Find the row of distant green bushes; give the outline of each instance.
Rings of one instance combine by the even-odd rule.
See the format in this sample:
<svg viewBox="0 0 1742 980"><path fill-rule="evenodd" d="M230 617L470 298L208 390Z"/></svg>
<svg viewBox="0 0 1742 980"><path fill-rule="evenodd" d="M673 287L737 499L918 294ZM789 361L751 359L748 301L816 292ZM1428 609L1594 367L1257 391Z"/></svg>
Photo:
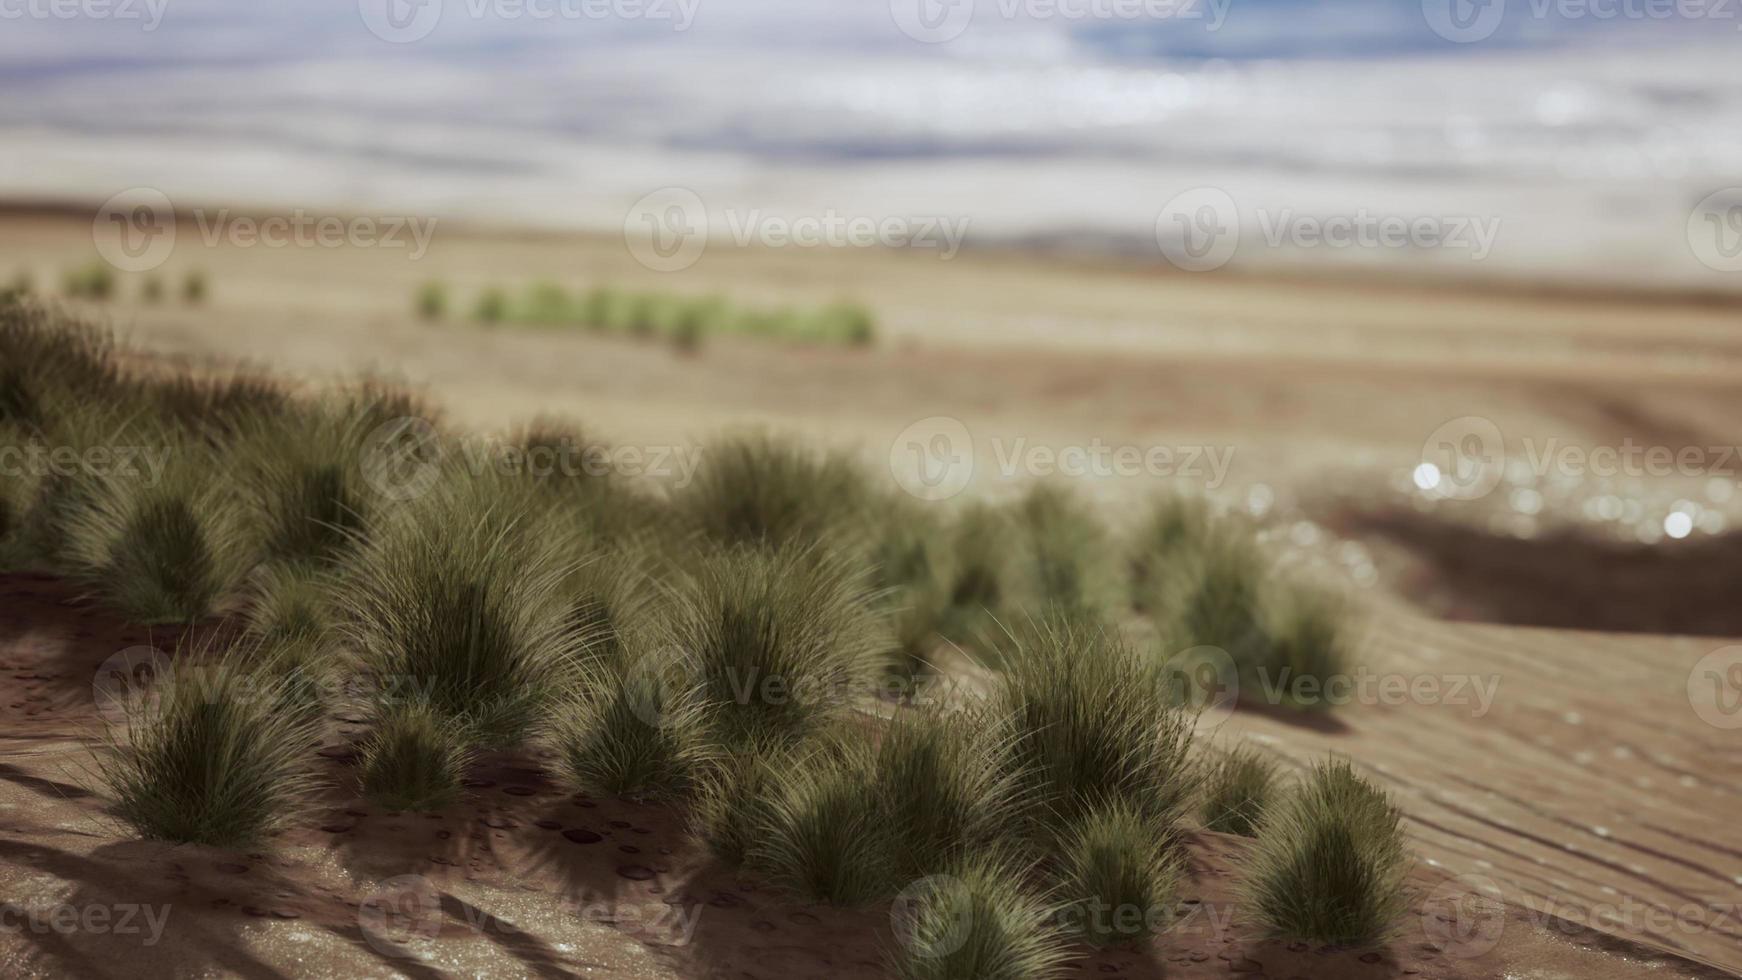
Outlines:
<svg viewBox="0 0 1742 980"><path fill-rule="evenodd" d="M122 291L121 278L111 266L101 261L94 261L85 265L66 270L61 278L61 294L67 298L103 302L119 298ZM205 273L194 270L185 273L180 282L178 293L182 302L189 305L201 305L208 297L209 285ZM171 288L170 283L161 274L149 273L138 278L137 295L142 302L155 305L167 300ZM19 270L0 291L0 296L28 297L36 293L36 282L28 270Z"/></svg>
<svg viewBox="0 0 1742 980"><path fill-rule="evenodd" d="M506 323L553 326L571 326L648 338L663 337L682 350L698 348L707 336L735 334L804 343L868 346L876 341L876 324L873 314L861 304L844 301L813 309L746 307L717 296L699 297L657 292L631 292L603 286L574 293L555 283L539 281L517 292L491 286L476 296L469 309L469 318L485 326ZM414 301L418 315L427 320L443 320L454 312L450 291L444 283L432 282L421 286Z"/></svg>

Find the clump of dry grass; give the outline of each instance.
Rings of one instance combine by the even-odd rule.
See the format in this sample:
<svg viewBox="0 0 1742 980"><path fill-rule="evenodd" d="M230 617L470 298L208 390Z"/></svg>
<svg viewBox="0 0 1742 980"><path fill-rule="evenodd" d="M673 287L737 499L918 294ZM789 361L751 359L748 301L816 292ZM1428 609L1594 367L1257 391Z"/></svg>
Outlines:
<svg viewBox="0 0 1742 980"><path fill-rule="evenodd" d="M1171 926L1178 887L1183 877L1182 859L1174 845L1174 827L1126 801L1116 799L1089 807L1065 830L1055 861L1056 892L1070 909L1061 917L1070 932L1093 944L1105 945L1137 941Z"/></svg>
<svg viewBox="0 0 1742 980"><path fill-rule="evenodd" d="M455 477L436 484L424 497L404 503L376 523L369 537L346 555L341 566L338 595L342 634L364 668L383 685L381 697L388 704L414 695L471 732L481 746L512 745L537 729L572 678L580 650L566 626L562 590L564 571L558 546L527 519L510 488L492 477Z"/></svg>
<svg viewBox="0 0 1742 980"><path fill-rule="evenodd" d="M868 502L868 479L858 466L843 454L816 450L793 439L754 433L725 437L708 447L691 485L675 498L680 510L704 535L724 545L748 544L778 547L790 544L811 544L826 540L843 547L858 530L858 521Z"/></svg>
<svg viewBox="0 0 1742 980"><path fill-rule="evenodd" d="M175 673L152 701L129 704L125 725L110 727L106 747L97 755L95 775L114 801L116 814L144 837L227 847L255 844L303 812L314 780L306 763L318 737L317 719L304 712L285 710L284 682L253 657L232 655L212 662L177 662Z"/></svg>
<svg viewBox="0 0 1742 980"><path fill-rule="evenodd" d="M1031 891L1028 871L1020 862L991 851L980 851L951 866L944 874L923 879L903 892L903 905L897 908L897 940L889 955L889 971L901 980L1049 980L1063 975L1071 954L1062 936L1047 923L1057 911L1048 900Z"/></svg>
<svg viewBox="0 0 1742 980"><path fill-rule="evenodd" d="M669 799L687 796L712 758L696 694L661 649L621 653L615 662L592 667L575 692L558 707L552 729L561 765L571 781L583 791L637 799Z"/></svg>
<svg viewBox="0 0 1742 980"><path fill-rule="evenodd" d="M445 712L436 709L426 702L414 699L395 702L382 713L361 752L361 789L368 800L391 811L433 812L446 808L461 797L463 775L471 753L467 733Z"/></svg>
<svg viewBox="0 0 1742 980"><path fill-rule="evenodd" d="M1112 610L1116 594L1116 582L1110 556L1106 529L1093 509L1064 485L1040 484L1030 489L1014 506L1014 524L1019 534L1018 560L1019 586L1029 607L1064 615L1100 618Z"/></svg>
<svg viewBox="0 0 1742 980"><path fill-rule="evenodd" d="M161 474L107 472L71 489L79 495L71 513L64 516L66 559L73 573L119 611L135 621L146 623L189 622L214 613L220 603L239 589L251 565L246 529L246 514L219 476L219 468L204 446L184 439L163 445L166 464Z"/></svg>
<svg viewBox="0 0 1742 980"><path fill-rule="evenodd" d="M1197 793L1200 774L1191 758L1193 716L1164 694L1166 678L1154 659L1137 652L1112 629L1071 616L1042 619L1023 633L1020 650L1003 658L1008 665L993 695L993 709L1006 727L1012 768L1026 809L1030 835L1043 843L1060 840L1089 810L1119 802L1136 809L1159 831L1172 831Z"/></svg>
<svg viewBox="0 0 1742 980"><path fill-rule="evenodd" d="M1403 886L1410 865L1398 812L1383 791L1360 777L1346 761L1332 760L1316 766L1286 798L1267 810L1247 859L1242 894L1247 912L1272 935L1324 943L1361 946L1379 943L1389 934L1404 910Z"/></svg>
<svg viewBox="0 0 1742 980"><path fill-rule="evenodd" d="M1275 795L1280 778L1279 768L1272 758L1248 747L1241 747L1220 754L1207 769L1201 815L1205 827L1210 830L1244 836L1253 836L1265 810Z"/></svg>
<svg viewBox="0 0 1742 980"><path fill-rule="evenodd" d="M708 727L719 741L730 747L766 740L796 741L827 727L847 706L873 689L879 658L888 646L863 578L849 557L813 548L768 549L744 546L704 556L677 598L670 637L683 655L681 668L697 691Z"/></svg>

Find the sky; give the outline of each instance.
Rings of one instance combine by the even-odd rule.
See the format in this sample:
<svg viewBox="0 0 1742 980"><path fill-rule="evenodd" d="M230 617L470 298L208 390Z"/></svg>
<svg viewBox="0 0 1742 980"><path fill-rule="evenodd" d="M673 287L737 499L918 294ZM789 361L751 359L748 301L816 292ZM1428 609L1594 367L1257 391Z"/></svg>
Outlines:
<svg viewBox="0 0 1742 980"><path fill-rule="evenodd" d="M1409 264L1459 275L1638 281L1719 288L1735 286L1725 238L1742 200L1741 4L1682 0L1089 0L0 0L0 196L98 202L133 187L160 189L179 206L253 205L389 215L408 213L603 231L621 228L648 194L672 187L693 192L723 230L751 216L947 218L965 223L969 245L1025 242L1112 249L1178 263L1193 225L1209 214L1240 230L1236 263Z"/></svg>

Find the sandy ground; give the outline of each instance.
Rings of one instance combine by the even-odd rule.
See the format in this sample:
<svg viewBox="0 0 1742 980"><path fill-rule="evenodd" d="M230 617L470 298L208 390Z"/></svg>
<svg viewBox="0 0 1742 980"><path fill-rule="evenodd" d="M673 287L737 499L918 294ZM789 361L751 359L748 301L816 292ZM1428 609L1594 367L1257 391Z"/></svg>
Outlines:
<svg viewBox="0 0 1742 980"><path fill-rule="evenodd" d="M236 357L315 382L378 368L427 388L460 423L496 430L548 411L576 418L616 445L685 446L726 425L766 423L850 445L900 470L904 435L917 420L948 416L972 436L973 494L1039 476L1032 466L1000 471L1013 447L1129 446L1226 451L1226 473L1111 475L1085 481L1117 523L1157 484L1185 482L1237 502L1272 498L1284 532L1346 524L1350 507L1396 505L1395 480L1420 461L1424 442L1448 420L1478 414L1507 435L1584 444L1722 445L1737 414L1738 311L1695 302L1204 277L972 253L948 263L901 254L711 251L692 271L664 279L637 267L618 240L442 234L419 263L386 251L178 247L165 272L206 269L214 292L204 309L137 304L135 277L102 313L137 344L174 355ZM1397 793L1423 864L1412 882L1417 913L1376 961L1253 940L1226 917L1233 840L1201 838L1190 894L1208 912L1147 950L1099 954L1076 975L1546 977L1709 976L1742 974L1742 834L1733 818L1742 784L1735 729L1688 691L1695 665L1724 641L1441 624L1420 609L1519 622L1551 622L1517 595L1553 595L1556 625L1742 635L1734 619L1690 624L1667 593L1634 616L1580 619L1580 605L1610 605L1616 586L1592 555L1524 536L1501 562L1421 544L1440 517L1406 505L1407 533L1367 530L1378 570L1363 661L1369 694L1314 725L1240 709L1220 733L1248 732L1294 760L1344 752ZM7 755L0 773L0 871L11 909L152 902L171 910L160 943L144 947L138 934L0 931L7 973L439 975L495 971L537 975L726 977L869 976L888 933L887 911L802 911L706 865L669 811L574 799L552 787L537 756L493 759L464 806L431 821L374 813L337 788L320 826L292 833L267 855L230 855L127 841L108 826L75 772L94 730L90 677L108 655L147 638L80 604L63 583L16 578L0 584L0 684ZM539 280L724 294L745 302L813 304L847 296L872 304L885 327L873 351L792 348L728 339L687 358L656 344L566 330L420 323L408 312L417 283L440 278L469 306L470 290ZM0 277L27 266L44 285L93 256L89 224L54 216L0 219ZM338 719L326 764L342 776L355 727ZM1386 678L1439 685L1391 704ZM1696 494L1705 475L1652 484L1650 493Z"/></svg>

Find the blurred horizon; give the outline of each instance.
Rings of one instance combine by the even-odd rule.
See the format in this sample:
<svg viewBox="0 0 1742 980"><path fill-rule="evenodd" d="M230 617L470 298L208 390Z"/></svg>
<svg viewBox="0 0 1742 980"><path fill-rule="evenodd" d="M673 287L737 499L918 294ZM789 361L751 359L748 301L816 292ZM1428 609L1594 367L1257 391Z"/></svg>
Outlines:
<svg viewBox="0 0 1742 980"><path fill-rule="evenodd" d="M308 0L235 6L215 0L128 0L141 20L16 16L1 21L0 196L13 201L103 200L131 187L157 188L181 206L231 205L449 217L542 229L618 232L639 199L664 187L692 189L712 214L948 217L965 223L967 245L1046 243L1164 259L1157 226L1181 195L1214 187L1239 211L1239 267L1339 265L1447 270L1462 276L1732 288L1734 277L1699 260L1690 243L1702 208L1734 209L1742 166L1742 92L1726 82L1738 49L1735 20L1560 17L1560 3L1492 0L1503 15L1482 39L1456 44L1429 26L1437 0L1178 0L1175 6L1115 0L981 0L958 36L928 44L901 29L921 0L828 0L789 10L771 0L552 0L448 0L422 29L411 43L392 43L369 28L390 0ZM1365 217L1491 225L1488 248L1343 248L1265 240L1278 221Z"/></svg>

